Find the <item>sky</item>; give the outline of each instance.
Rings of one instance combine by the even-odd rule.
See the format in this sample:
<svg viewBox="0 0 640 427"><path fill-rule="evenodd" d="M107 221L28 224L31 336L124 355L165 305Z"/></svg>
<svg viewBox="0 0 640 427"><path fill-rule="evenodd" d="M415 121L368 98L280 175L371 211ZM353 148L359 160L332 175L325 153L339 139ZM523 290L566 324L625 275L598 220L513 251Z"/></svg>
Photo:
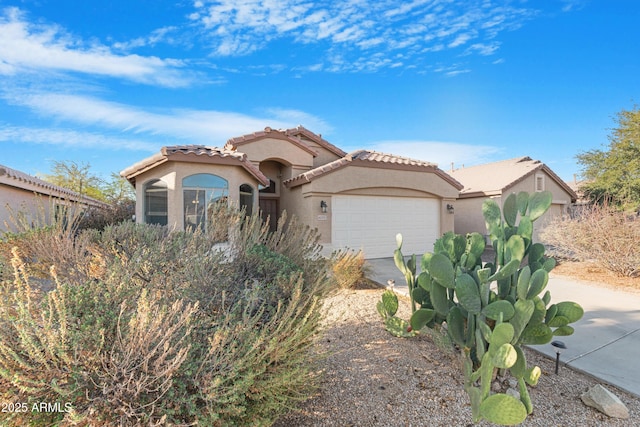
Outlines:
<svg viewBox="0 0 640 427"><path fill-rule="evenodd" d="M301 125L348 152L364 148L435 162L445 170L522 156L541 160L568 182L581 172L574 156L588 150L605 148L618 111L632 109L640 102L640 0L322 0L126 0L98 1L43 0L0 0L0 164L34 175L47 175L57 160L90 165L93 173L105 179L169 145L194 144L222 147L228 139L268 128L285 129Z"/></svg>

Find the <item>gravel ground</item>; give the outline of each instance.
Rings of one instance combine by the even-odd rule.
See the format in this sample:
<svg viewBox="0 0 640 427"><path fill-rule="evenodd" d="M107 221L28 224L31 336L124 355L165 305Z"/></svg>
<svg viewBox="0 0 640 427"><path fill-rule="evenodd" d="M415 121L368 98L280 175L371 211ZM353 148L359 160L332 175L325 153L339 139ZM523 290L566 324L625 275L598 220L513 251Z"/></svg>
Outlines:
<svg viewBox="0 0 640 427"><path fill-rule="evenodd" d="M325 357L320 369L322 376L321 387L316 396L302 404L300 410L290 413L276 422L276 427L337 426L473 426L467 394L463 390L463 377L457 357L442 338L433 334L425 334L412 338L396 338L385 331L375 306L382 293L380 288L365 288L344 291L328 300L324 334L318 341L315 349ZM630 413L630 419L613 419L583 404L579 395L599 382L594 378L561 366L559 375L554 374L555 362L531 350L525 349L528 362L541 368L542 375L537 386L529 389L535 410L521 426L640 426L640 399L611 386L605 385L624 402ZM408 318L410 310L408 300L401 297L399 317ZM483 421L480 426L491 425Z"/></svg>

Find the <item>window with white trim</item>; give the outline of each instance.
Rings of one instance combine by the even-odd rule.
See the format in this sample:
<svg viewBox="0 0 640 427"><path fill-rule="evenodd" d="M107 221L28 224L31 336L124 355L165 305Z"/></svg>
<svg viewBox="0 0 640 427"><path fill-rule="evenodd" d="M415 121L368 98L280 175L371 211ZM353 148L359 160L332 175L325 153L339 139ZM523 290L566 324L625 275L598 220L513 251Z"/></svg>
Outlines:
<svg viewBox="0 0 640 427"><path fill-rule="evenodd" d="M543 174L535 174L535 191L537 192L541 192L545 190L545 175Z"/></svg>
<svg viewBox="0 0 640 427"><path fill-rule="evenodd" d="M214 212L217 203L228 203L228 181L220 176L209 174L196 174L185 177L182 182L183 187L184 225L185 230L199 228L206 229L206 224Z"/></svg>
<svg viewBox="0 0 640 427"><path fill-rule="evenodd" d="M168 221L168 200L167 185L165 182L158 180L154 180L144 185L144 222L147 224L167 225Z"/></svg>

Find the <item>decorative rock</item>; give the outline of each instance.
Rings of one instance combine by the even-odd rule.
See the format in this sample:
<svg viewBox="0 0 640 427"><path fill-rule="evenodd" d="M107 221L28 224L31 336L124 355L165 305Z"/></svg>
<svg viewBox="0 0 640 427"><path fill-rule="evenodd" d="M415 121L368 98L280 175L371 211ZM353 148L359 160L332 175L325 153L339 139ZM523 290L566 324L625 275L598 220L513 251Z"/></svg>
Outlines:
<svg viewBox="0 0 640 427"><path fill-rule="evenodd" d="M521 396L519 391L513 388L509 388L508 390L507 388L506 394L514 397L519 400L520 400Z"/></svg>
<svg viewBox="0 0 640 427"><path fill-rule="evenodd" d="M587 405L595 408L610 417L628 419L629 417L629 413L628 409L618 397L600 384L598 384L582 394L581 399Z"/></svg>

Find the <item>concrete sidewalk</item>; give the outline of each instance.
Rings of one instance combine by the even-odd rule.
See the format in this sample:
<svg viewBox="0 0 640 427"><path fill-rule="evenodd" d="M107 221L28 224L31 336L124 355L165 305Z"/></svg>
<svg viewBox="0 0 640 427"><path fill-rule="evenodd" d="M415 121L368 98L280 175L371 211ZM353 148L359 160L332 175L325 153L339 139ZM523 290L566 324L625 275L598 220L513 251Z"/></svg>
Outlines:
<svg viewBox="0 0 640 427"><path fill-rule="evenodd" d="M582 319L572 325L575 329L575 333L568 337L556 337L568 347L561 353L561 362L576 370L584 372L607 383L640 397L640 295L597 286L551 273L547 289L551 291L552 302L571 301L579 303L586 311ZM395 281L394 289L401 294L408 295L408 289L404 277L396 267L392 258L367 260L368 278L386 287L389 279ZM548 345L530 346L535 350L555 359L556 355L555 347Z"/></svg>

